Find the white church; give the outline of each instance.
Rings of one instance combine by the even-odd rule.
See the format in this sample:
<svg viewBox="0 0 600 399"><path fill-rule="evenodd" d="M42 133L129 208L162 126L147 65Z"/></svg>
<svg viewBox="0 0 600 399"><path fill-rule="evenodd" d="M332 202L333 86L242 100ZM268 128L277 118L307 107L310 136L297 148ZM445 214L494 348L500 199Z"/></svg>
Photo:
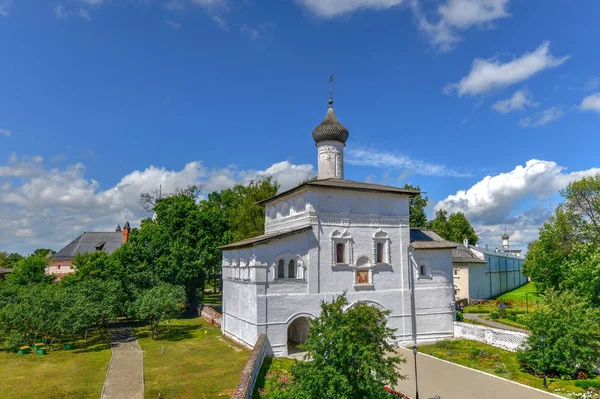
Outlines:
<svg viewBox="0 0 600 399"><path fill-rule="evenodd" d="M361 301L391 311L387 325L396 329L397 344L435 340L452 337L455 312L452 253L457 244L445 241L434 232L409 227L409 201L418 191L389 186L344 180L344 148L350 132L336 119L330 98L329 108L324 119L313 131L312 136L316 144L318 157L318 179L306 182L260 203L266 210L264 235L223 246L223 309L222 330L224 334L245 345L253 346L260 334L266 333L275 356L286 356L296 345L306 340L310 319L320 315L320 301L329 301L346 291L351 306Z"/></svg>

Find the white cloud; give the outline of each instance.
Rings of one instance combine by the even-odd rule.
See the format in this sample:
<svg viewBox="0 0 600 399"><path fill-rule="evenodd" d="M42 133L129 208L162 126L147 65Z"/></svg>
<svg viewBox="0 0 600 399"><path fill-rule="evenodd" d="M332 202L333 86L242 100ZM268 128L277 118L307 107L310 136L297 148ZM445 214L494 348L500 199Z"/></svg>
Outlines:
<svg viewBox="0 0 600 399"><path fill-rule="evenodd" d="M322 18L330 18L354 12L360 9L373 9L377 10L388 9L403 4L405 0L297 0L297 2L305 7L315 15Z"/></svg>
<svg viewBox="0 0 600 399"><path fill-rule="evenodd" d="M600 77L595 77L588 79L583 88L584 90L588 90L591 91L600 88Z"/></svg>
<svg viewBox="0 0 600 399"><path fill-rule="evenodd" d="M532 159L526 162L525 166L517 166L511 171L491 176L487 176L466 190L460 190L440 201L434 206L434 210L446 209L449 213L462 211L474 226L478 234L488 238L497 241L502 233L502 228L506 224L514 237L518 239L521 245L525 246L527 242L537 237L537 230L553 211L554 206L546 202L561 190L566 187L569 182L600 173L600 168L596 168L568 173L565 168L552 161L548 161ZM523 205L524 199L529 203L529 208Z"/></svg>
<svg viewBox="0 0 600 399"><path fill-rule="evenodd" d="M523 110L527 107L537 107L539 104L533 102L531 95L527 89L522 89L515 92L511 98L504 100L499 101L492 105L492 109L504 114L509 113L513 111L519 110Z"/></svg>
<svg viewBox="0 0 600 399"><path fill-rule="evenodd" d="M346 151L346 157L345 162L353 165L379 167L380 168L397 169L409 174L428 176L466 177L471 175L453 170L444 165L429 163L424 161L411 159L410 157L393 153L365 148L349 147Z"/></svg>
<svg viewBox="0 0 600 399"><path fill-rule="evenodd" d="M460 39L459 32L470 28L474 26L485 27L492 27L492 21L510 16L507 10L509 0L449 0L437 8L434 18L437 22L430 22L428 18L421 9L419 2L417 0L413 0L412 4L413 12L417 21L419 29L429 37L433 45L443 52L451 50Z"/></svg>
<svg viewBox="0 0 600 399"><path fill-rule="evenodd" d="M223 17L216 15L212 17L213 22L222 30L224 31L228 31L228 25L226 21Z"/></svg>
<svg viewBox="0 0 600 399"><path fill-rule="evenodd" d="M3 16L8 16L10 12L12 5L12 0L0 0L0 15Z"/></svg>
<svg viewBox="0 0 600 399"><path fill-rule="evenodd" d="M0 226L0 249L12 251L31 251L37 247L50 247L57 250L84 231L109 231L127 220L136 226L144 216L138 204L139 194L153 190L161 185L163 192L172 192L177 188L195 184L203 187L203 194L270 175L279 182L283 191L315 175L312 165L295 165L287 161L276 163L264 170L239 170L232 166L220 169L208 168L199 161L189 162L180 170L169 170L163 167L151 166L143 170L136 170L122 177L118 183L104 190L97 181L86 177L86 168L81 162L61 168L47 168L42 157L19 157L12 153L7 162L0 166Z"/></svg>
<svg viewBox="0 0 600 399"><path fill-rule="evenodd" d="M165 22L168 25L172 28L176 30L178 30L180 29L182 25L180 23L173 21L169 19L166 19Z"/></svg>
<svg viewBox="0 0 600 399"><path fill-rule="evenodd" d="M9 136L11 136L11 134L10 130L6 129L0 129L0 135Z"/></svg>
<svg viewBox="0 0 600 399"><path fill-rule="evenodd" d="M565 115L565 111L563 106L555 106L542 111L532 117L523 117L519 122L520 127L538 127L547 125L547 124L560 118Z"/></svg>
<svg viewBox="0 0 600 399"><path fill-rule="evenodd" d="M260 33L258 29L252 27L246 24L244 24L240 26L240 32L242 36L243 37L253 41L257 41L260 36Z"/></svg>
<svg viewBox="0 0 600 399"><path fill-rule="evenodd" d="M596 93L588 96L583 99L580 105L580 109L582 110L591 111L595 111L600 113L600 92Z"/></svg>
<svg viewBox="0 0 600 399"><path fill-rule="evenodd" d="M59 4L54 7L55 17L58 19L66 19L74 16L85 19L91 22L91 19L89 11L85 9L66 9L63 5ZM96 3L99 4L101 3Z"/></svg>
<svg viewBox="0 0 600 399"><path fill-rule="evenodd" d="M505 63L501 63L497 58L485 59L476 58L473 62L471 72L457 83L448 84L443 90L447 93L457 90L458 96L482 94L496 88L500 88L521 82L544 70L556 67L561 65L569 59L569 56L555 57L550 54L550 42L545 41L533 51L524 54L520 57Z"/></svg>

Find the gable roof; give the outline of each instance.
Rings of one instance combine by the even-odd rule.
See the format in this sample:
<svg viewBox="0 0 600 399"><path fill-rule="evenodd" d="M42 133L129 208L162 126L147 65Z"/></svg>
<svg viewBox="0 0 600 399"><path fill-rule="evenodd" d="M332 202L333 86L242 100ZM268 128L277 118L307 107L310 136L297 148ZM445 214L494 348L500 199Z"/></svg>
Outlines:
<svg viewBox="0 0 600 399"><path fill-rule="evenodd" d="M410 228L410 246L416 249L453 249L460 245L456 243L450 242L445 240L432 230L429 230L417 228Z"/></svg>
<svg viewBox="0 0 600 399"><path fill-rule="evenodd" d="M331 179L311 180L303 183L293 188L280 193L273 197L259 202L256 204L264 205L284 196L288 195L307 187L312 187L354 191L371 192L391 194L414 196L420 194L420 190L407 189L391 186L382 185L355 181L342 179L335 179Z"/></svg>
<svg viewBox="0 0 600 399"><path fill-rule="evenodd" d="M248 247L252 247L256 245L265 244L273 240L282 238L312 230L312 226L307 226L298 228L259 236L239 241L223 246L219 247L219 249L224 250L228 250L241 248Z"/></svg>
<svg viewBox="0 0 600 399"><path fill-rule="evenodd" d="M453 249L452 258L453 263L475 263L486 264L487 262L474 255L470 249L465 246L461 244L457 248Z"/></svg>
<svg viewBox="0 0 600 399"><path fill-rule="evenodd" d="M52 257L53 260L73 260L77 254L83 254L98 251L102 251L111 254L122 245L123 236L123 232L85 232L55 254Z"/></svg>

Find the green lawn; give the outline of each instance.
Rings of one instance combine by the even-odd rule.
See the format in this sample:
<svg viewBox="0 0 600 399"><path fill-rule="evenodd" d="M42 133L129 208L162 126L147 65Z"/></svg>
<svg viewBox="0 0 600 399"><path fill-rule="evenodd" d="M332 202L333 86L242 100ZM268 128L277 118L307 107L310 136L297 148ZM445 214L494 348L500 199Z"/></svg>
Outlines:
<svg viewBox="0 0 600 399"><path fill-rule="evenodd" d="M516 353L504 350L488 345L474 341L464 340L448 340L429 345L423 345L419 346L419 350L424 353L468 367L483 371L492 374L514 381L537 388L543 389L543 380L522 370L519 363L516 358ZM549 392L559 389L574 392L583 392L583 390L575 385L578 381L572 381L550 378L548 378ZM600 377L594 379L582 380L587 382L600 384Z"/></svg>
<svg viewBox="0 0 600 399"><path fill-rule="evenodd" d="M144 365L145 397L155 399L160 394L160 398L230 398L237 384L244 366L250 355L249 351L240 347L221 335L221 330L209 324L200 318L190 318L173 320L162 326L157 340L151 340L149 326L134 326L134 332L144 353Z"/></svg>
<svg viewBox="0 0 600 399"><path fill-rule="evenodd" d="M536 303L540 298L537 292L534 282L529 282L524 285L513 290L505 293L485 303L481 304L467 306L463 309L465 313L489 313L497 307L500 301L508 301L509 305L508 310L518 313L526 313L528 307L530 312L535 309Z"/></svg>
<svg viewBox="0 0 600 399"><path fill-rule="evenodd" d="M264 389L269 389L269 384L266 377L268 373L275 373L284 370L289 371L293 364L297 362L296 360L287 358L272 358L266 357L261 368L256 380L255 386L252 398L255 399L261 399L260 391Z"/></svg>
<svg viewBox="0 0 600 399"><path fill-rule="evenodd" d="M25 399L56 398L92 398L96 399L100 396L111 356L111 352L108 337L101 338L96 332L89 336L88 350L84 350L84 341L75 341L76 346L74 350L66 351L62 349L62 345L54 344L47 355L40 356L32 352L25 355L20 355L0 350L0 397Z"/></svg>

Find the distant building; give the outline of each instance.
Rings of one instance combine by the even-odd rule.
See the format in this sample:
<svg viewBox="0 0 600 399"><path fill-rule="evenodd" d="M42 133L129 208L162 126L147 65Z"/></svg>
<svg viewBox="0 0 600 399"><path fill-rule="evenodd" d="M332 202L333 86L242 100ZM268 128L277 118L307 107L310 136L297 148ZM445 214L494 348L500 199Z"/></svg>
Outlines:
<svg viewBox="0 0 600 399"><path fill-rule="evenodd" d="M12 269L8 268L0 268L0 280L5 279L8 274L12 272Z"/></svg>
<svg viewBox="0 0 600 399"><path fill-rule="evenodd" d="M476 299L488 299L499 295L525 284L527 280L523 274L521 250L509 250L509 237L506 233L502 236L503 244L503 249L492 249L470 246L466 241L453 251L453 269L454 287L456 300L465 299L471 300Z"/></svg>
<svg viewBox="0 0 600 399"><path fill-rule="evenodd" d="M114 232L85 232L55 254L53 255L49 254L47 258L49 262L46 270L46 274L62 275L72 273L75 271L72 264L77 254L85 254L100 251L111 254L129 239L130 227L129 222L126 222L122 230L119 224Z"/></svg>

